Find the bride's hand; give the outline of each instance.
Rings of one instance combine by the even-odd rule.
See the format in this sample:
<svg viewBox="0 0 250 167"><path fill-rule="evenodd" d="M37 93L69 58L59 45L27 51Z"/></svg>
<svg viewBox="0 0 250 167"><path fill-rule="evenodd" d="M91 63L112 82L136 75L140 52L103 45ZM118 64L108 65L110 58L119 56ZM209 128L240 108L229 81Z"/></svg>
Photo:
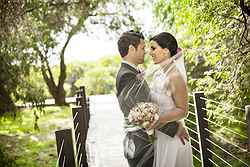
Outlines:
<svg viewBox="0 0 250 167"><path fill-rule="evenodd" d="M178 136L184 146L185 144L185 140L188 141L189 141L189 137L190 137L188 133L186 128L184 127L182 123L179 123L179 125L178 130L176 135Z"/></svg>
<svg viewBox="0 0 250 167"><path fill-rule="evenodd" d="M160 115L156 114L155 116L155 120L150 124L148 130L154 129L160 125Z"/></svg>

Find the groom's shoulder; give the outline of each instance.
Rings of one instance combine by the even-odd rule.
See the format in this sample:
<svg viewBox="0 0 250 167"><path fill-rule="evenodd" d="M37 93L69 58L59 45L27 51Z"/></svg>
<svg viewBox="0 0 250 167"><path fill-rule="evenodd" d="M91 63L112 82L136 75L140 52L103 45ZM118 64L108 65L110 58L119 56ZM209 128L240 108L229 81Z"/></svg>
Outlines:
<svg viewBox="0 0 250 167"><path fill-rule="evenodd" d="M133 71L124 64L122 63L119 70L117 74L118 77L121 77L125 75L136 75L134 71Z"/></svg>

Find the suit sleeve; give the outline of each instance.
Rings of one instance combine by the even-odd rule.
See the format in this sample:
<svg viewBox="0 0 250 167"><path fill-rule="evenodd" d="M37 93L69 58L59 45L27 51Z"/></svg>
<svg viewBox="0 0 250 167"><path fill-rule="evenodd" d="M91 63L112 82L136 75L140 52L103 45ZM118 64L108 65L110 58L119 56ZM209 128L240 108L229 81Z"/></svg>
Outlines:
<svg viewBox="0 0 250 167"><path fill-rule="evenodd" d="M131 108L137 104L135 103L144 102L149 102L150 97L149 96L150 93L149 88L145 80L141 80L136 77L137 76L131 73L127 73L121 77L120 84L121 84L120 86L122 90L119 96L120 96L120 98L123 102L128 108Z"/></svg>

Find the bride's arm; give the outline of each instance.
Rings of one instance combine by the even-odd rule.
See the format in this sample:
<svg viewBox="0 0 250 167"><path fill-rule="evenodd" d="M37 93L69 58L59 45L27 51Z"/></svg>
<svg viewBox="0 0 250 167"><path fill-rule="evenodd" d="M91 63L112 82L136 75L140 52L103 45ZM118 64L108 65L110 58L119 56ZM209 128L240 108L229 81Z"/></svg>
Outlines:
<svg viewBox="0 0 250 167"><path fill-rule="evenodd" d="M171 72L170 81L170 89L172 93L172 97L176 106L171 112L166 112L160 115L159 122L159 123L164 124L168 122L177 121L178 121L188 116L188 96L187 87L185 82L183 78L179 72L175 71L172 74Z"/></svg>

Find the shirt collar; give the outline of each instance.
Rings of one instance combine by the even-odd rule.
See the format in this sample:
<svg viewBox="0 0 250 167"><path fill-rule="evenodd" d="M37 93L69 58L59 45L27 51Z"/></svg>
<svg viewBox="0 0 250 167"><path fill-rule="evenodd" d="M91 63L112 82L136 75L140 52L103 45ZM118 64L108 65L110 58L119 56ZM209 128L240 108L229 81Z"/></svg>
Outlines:
<svg viewBox="0 0 250 167"><path fill-rule="evenodd" d="M124 63L130 66L136 70L137 71L139 71L139 69L136 65L129 62L125 60L122 60L122 63Z"/></svg>

